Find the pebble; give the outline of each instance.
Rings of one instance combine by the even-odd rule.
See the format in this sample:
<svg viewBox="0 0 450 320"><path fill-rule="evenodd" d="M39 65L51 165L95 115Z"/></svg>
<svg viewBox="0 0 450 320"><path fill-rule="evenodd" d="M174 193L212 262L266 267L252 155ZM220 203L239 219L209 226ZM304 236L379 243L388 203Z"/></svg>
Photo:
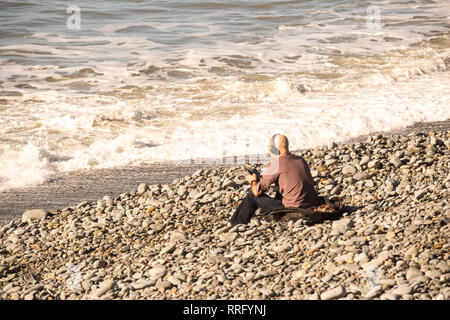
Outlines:
<svg viewBox="0 0 450 320"><path fill-rule="evenodd" d="M160 231L164 229L164 224L162 223L156 223L154 224L153 224L149 227L153 230L156 231Z"/></svg>
<svg viewBox="0 0 450 320"><path fill-rule="evenodd" d="M363 156L360 161L359 164L362 166L369 163L370 159L370 157L366 155L367 156Z"/></svg>
<svg viewBox="0 0 450 320"><path fill-rule="evenodd" d="M144 289L151 286L155 284L155 282L150 280L142 279L140 279L130 285L134 288L132 289L139 290Z"/></svg>
<svg viewBox="0 0 450 320"><path fill-rule="evenodd" d="M339 233L344 233L346 232L348 228L350 228L354 225L353 221L349 218L342 218L344 219L337 220L333 222L332 226L332 230Z"/></svg>
<svg viewBox="0 0 450 320"><path fill-rule="evenodd" d="M345 165L342 170L342 173L345 175L352 175L356 173L357 171L357 170L354 166L350 165Z"/></svg>
<svg viewBox="0 0 450 320"><path fill-rule="evenodd" d="M262 294L263 298L269 298L273 296L274 295L274 291L272 289L266 288L262 288L258 291Z"/></svg>
<svg viewBox="0 0 450 320"><path fill-rule="evenodd" d="M172 283L170 281L164 280L165 281L160 281L154 286L161 292L163 292L171 288L172 287Z"/></svg>
<svg viewBox="0 0 450 320"><path fill-rule="evenodd" d="M329 300L336 299L341 297L345 294L345 290L343 286L341 285L340 285L336 287L328 290L320 294L321 301L322 300Z"/></svg>
<svg viewBox="0 0 450 320"><path fill-rule="evenodd" d="M376 169L380 168L381 165L379 161L377 160L371 160L373 161L369 161L367 164L367 166L370 170L370 168L376 168Z"/></svg>
<svg viewBox="0 0 450 320"><path fill-rule="evenodd" d="M410 268L407 272L406 275L406 279L409 281L413 280L414 278L423 276L423 273L419 270L414 268Z"/></svg>
<svg viewBox="0 0 450 320"><path fill-rule="evenodd" d="M150 277L150 279L155 280L161 278L165 276L167 272L167 268L165 266L161 265L157 265L148 271L148 273Z"/></svg>
<svg viewBox="0 0 450 320"><path fill-rule="evenodd" d="M382 285L384 289L391 287L393 287L396 283L397 282L393 279L379 279L378 281L380 285Z"/></svg>
<svg viewBox="0 0 450 320"><path fill-rule="evenodd" d="M320 300L320 296L317 292L313 294L309 297L309 300Z"/></svg>
<svg viewBox="0 0 450 320"><path fill-rule="evenodd" d="M324 269L329 273L333 273L335 271L336 267L336 265L334 263L330 262L329 262L325 265Z"/></svg>
<svg viewBox="0 0 450 320"><path fill-rule="evenodd" d="M273 247L273 251L279 253L287 251L291 249L291 245L288 243L286 243L281 245L275 246Z"/></svg>
<svg viewBox="0 0 450 320"><path fill-rule="evenodd" d="M355 179L357 181L367 180L370 177L368 173L362 172L360 173L356 173L353 175L353 179Z"/></svg>
<svg viewBox="0 0 450 320"><path fill-rule="evenodd" d="M166 185L141 185L135 190L116 196L106 196L96 201L87 201L59 210L51 210L37 223L23 223L22 218L0 227L0 282L2 286L0 299L122 299L302 299L306 298L323 299L448 299L450 294L447 284L449 279L448 242L450 207L447 194L450 183L448 176L449 148L436 140L433 152L427 150L428 135L414 134L410 136L391 137L373 136L366 142L301 151L308 163L321 194L341 196L351 209L342 216L309 227L303 220L275 223L254 217L248 225L231 226L228 221L242 197L248 192L248 183L244 181L247 167L262 169L259 164L224 168L204 169ZM79 289L71 290L67 285L68 277L79 282ZM449 142L449 133L443 132L437 138Z"/></svg>
<svg viewBox="0 0 450 320"><path fill-rule="evenodd" d="M138 187L138 194L142 195L146 191L148 190L148 186L147 183L141 183Z"/></svg>
<svg viewBox="0 0 450 320"><path fill-rule="evenodd" d="M314 179L315 178L319 176L319 171L317 170L311 169L311 175Z"/></svg>
<svg viewBox="0 0 450 320"><path fill-rule="evenodd" d="M85 280L81 282L81 286L84 291L89 291L92 286L92 281L88 280Z"/></svg>
<svg viewBox="0 0 450 320"><path fill-rule="evenodd" d="M380 286L376 286L372 288L365 294L365 298L368 299L372 299L382 293L382 288Z"/></svg>
<svg viewBox="0 0 450 320"><path fill-rule="evenodd" d="M405 257L407 258L411 258L416 256L418 252L415 246L411 246L405 253Z"/></svg>
<svg viewBox="0 0 450 320"><path fill-rule="evenodd" d="M354 261L360 263L364 263L370 260L369 259L369 258L366 253L361 253L356 256L355 255Z"/></svg>
<svg viewBox="0 0 450 320"><path fill-rule="evenodd" d="M40 209L31 209L33 210L28 210L23 213L22 218L22 222L26 222L31 221L29 222L35 221L42 220L46 218L48 213L46 210Z"/></svg>
<svg viewBox="0 0 450 320"><path fill-rule="evenodd" d="M110 279L109 280L105 280L101 283L100 283L99 287L95 293L96 298L97 297L100 297L106 293L108 291L112 289L115 283L114 280Z"/></svg>
<svg viewBox="0 0 450 320"><path fill-rule="evenodd" d="M353 256L353 254L349 253L347 254L341 255L334 258L334 260L338 263L343 263L349 261Z"/></svg>
<svg viewBox="0 0 450 320"><path fill-rule="evenodd" d="M446 273L450 272L450 265L448 261L442 261L440 262L435 266L440 269L442 273Z"/></svg>
<svg viewBox="0 0 450 320"><path fill-rule="evenodd" d="M397 168L401 166L402 165L402 161L401 161L400 157L396 156L394 156L390 158L389 161L392 164Z"/></svg>
<svg viewBox="0 0 450 320"><path fill-rule="evenodd" d="M220 236L220 239L228 243L231 242L233 242L238 236L239 235L235 232L227 232L229 233L225 233Z"/></svg>
<svg viewBox="0 0 450 320"><path fill-rule="evenodd" d="M420 190L419 190L415 192L414 191L414 196L415 200L419 200L423 198L427 193L427 190L426 189L422 189Z"/></svg>
<svg viewBox="0 0 450 320"><path fill-rule="evenodd" d="M301 270L293 272L292 277L293 280L299 280L303 278L306 274L306 271L304 270Z"/></svg>
<svg viewBox="0 0 450 320"><path fill-rule="evenodd" d="M406 284L403 284L398 286L392 290L392 294L398 295L401 296L405 296L411 293L412 291L412 287Z"/></svg>
<svg viewBox="0 0 450 320"><path fill-rule="evenodd" d="M103 260L96 260L93 264L93 268L96 269L103 267L107 265L107 262Z"/></svg>
<svg viewBox="0 0 450 320"><path fill-rule="evenodd" d="M171 241L175 241L182 242L186 240L187 239L185 234L182 232L172 232L170 236Z"/></svg>
<svg viewBox="0 0 450 320"><path fill-rule="evenodd" d="M31 292L29 293L24 296L24 300L34 300L35 296L35 292Z"/></svg>
<svg viewBox="0 0 450 320"><path fill-rule="evenodd" d="M161 251L161 255L173 253L172 252L175 250L176 246L175 244L169 244L165 246Z"/></svg>
<svg viewBox="0 0 450 320"><path fill-rule="evenodd" d="M395 239L396 235L395 232L391 231L390 231L386 233L386 238L390 240L391 240Z"/></svg>

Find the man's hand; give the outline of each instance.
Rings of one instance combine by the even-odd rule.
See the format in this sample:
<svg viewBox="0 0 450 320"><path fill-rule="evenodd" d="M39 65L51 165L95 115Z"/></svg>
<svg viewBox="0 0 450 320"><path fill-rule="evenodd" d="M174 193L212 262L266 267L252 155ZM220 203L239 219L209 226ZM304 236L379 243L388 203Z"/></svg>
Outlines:
<svg viewBox="0 0 450 320"><path fill-rule="evenodd" d="M256 181L257 183L257 176L254 172L252 175L248 175L246 178L247 182L251 184L253 182L251 181Z"/></svg>

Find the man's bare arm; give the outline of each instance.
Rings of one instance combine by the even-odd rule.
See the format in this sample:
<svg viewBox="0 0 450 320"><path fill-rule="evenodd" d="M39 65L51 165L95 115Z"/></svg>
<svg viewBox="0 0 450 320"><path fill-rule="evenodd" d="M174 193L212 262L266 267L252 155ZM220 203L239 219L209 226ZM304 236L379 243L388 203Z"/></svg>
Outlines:
<svg viewBox="0 0 450 320"><path fill-rule="evenodd" d="M258 180L256 173L254 173L246 177L246 179L251 185L251 189L252 193L256 196L258 196L262 193L258 190L257 184Z"/></svg>
<svg viewBox="0 0 450 320"><path fill-rule="evenodd" d="M262 193L258 190L257 183L256 181L252 181L251 184L251 190L255 196L258 196Z"/></svg>

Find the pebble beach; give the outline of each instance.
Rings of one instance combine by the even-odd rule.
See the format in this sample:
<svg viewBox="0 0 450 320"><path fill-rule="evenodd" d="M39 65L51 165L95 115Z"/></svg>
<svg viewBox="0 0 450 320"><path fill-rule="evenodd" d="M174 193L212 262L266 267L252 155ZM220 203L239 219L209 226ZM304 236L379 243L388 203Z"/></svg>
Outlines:
<svg viewBox="0 0 450 320"><path fill-rule="evenodd" d="M267 222L255 216L249 225L231 226L228 221L240 201L250 189L245 179L247 167L260 168L263 163L229 167L203 168L167 184L140 183L135 189L116 196L107 195L94 201L86 201L60 209L50 210L38 209L25 211L21 217L0 226L0 299L28 300L83 299L314 299L448 300L450 296L449 233L450 210L449 195L450 183L449 168L450 130L432 131L387 136L379 134L367 136L360 142L329 145L297 152L309 162L319 195L340 196L344 198L347 209L342 218L310 226L301 220L281 223Z"/></svg>

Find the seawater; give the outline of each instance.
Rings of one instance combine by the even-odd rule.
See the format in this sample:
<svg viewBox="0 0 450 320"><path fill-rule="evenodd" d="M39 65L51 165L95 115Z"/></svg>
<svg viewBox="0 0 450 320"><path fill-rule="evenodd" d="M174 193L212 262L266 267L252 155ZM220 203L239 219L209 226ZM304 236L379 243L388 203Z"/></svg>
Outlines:
<svg viewBox="0 0 450 320"><path fill-rule="evenodd" d="M450 4L446 1L210 1L171 0L167 1L10 1L0 1L0 190L36 185L47 181L57 174L82 169L111 168L124 165L139 165L171 160L197 162L212 158L245 159L244 155L266 153L268 137L275 133L287 134L294 149L310 148L333 141L337 142L375 131L385 131L402 128L419 121L434 121L450 119Z"/></svg>

